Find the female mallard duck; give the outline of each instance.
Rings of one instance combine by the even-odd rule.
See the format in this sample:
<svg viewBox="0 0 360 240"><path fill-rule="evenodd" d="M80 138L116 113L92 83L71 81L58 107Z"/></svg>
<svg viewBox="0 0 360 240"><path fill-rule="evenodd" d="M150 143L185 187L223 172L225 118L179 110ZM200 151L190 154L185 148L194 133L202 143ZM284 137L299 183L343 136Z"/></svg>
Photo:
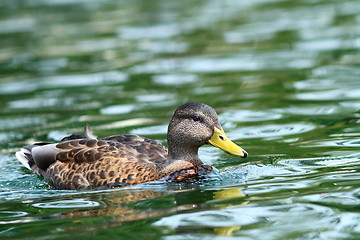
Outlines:
<svg viewBox="0 0 360 240"><path fill-rule="evenodd" d="M168 176L178 179L189 176L197 175L201 169L208 169L198 157L198 148L208 143L230 154L242 157L247 157L247 152L235 144L227 137L220 124L215 110L206 104L192 102L183 105L176 109L168 127L168 150L162 145L156 141L135 135L118 135L97 139L87 127L84 134L74 134L63 139L58 143L38 143L24 147L16 155L19 161L32 172L44 177L58 189L79 189L106 186L120 186L136 184L160 179Z"/></svg>

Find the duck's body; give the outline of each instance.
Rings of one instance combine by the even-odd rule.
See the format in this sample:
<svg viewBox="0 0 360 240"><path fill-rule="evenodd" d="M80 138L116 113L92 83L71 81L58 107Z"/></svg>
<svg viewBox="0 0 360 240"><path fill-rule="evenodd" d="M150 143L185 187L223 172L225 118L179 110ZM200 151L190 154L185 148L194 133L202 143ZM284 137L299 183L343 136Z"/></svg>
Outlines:
<svg viewBox="0 0 360 240"><path fill-rule="evenodd" d="M182 174L196 175L199 169L203 167L203 163L198 156L198 148L204 144L209 143L231 154L246 157L247 153L228 139L219 124L216 113L211 107L200 103L189 103L179 107L175 112L168 129L168 140L169 150L156 141L135 135L119 135L98 139L86 127L85 134L74 134L57 143L40 143L24 147L15 155L23 164L34 173L42 176L58 189L76 189L91 188L109 185L119 186L136 184L160 179L178 172Z"/></svg>

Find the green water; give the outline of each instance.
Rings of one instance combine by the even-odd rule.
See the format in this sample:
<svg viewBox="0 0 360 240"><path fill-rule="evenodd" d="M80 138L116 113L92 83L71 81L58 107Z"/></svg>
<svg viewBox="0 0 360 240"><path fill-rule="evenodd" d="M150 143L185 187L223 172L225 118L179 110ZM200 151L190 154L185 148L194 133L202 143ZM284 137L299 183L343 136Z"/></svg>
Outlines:
<svg viewBox="0 0 360 240"><path fill-rule="evenodd" d="M310 0L167 0L137 0L131 1L99 0L1 0L0 6L0 239L234 239L360 239L360 50L360 1ZM202 147L200 153L202 160L218 169L209 179L185 183L152 182L118 190L100 191L58 191L20 165L13 154L22 146L38 141L57 141L69 133L81 131L84 124L89 123L99 137L123 133L140 134L166 143L166 127L174 109L187 101L203 102L216 108L228 136L249 152L250 158L243 159L228 155L210 146Z"/></svg>

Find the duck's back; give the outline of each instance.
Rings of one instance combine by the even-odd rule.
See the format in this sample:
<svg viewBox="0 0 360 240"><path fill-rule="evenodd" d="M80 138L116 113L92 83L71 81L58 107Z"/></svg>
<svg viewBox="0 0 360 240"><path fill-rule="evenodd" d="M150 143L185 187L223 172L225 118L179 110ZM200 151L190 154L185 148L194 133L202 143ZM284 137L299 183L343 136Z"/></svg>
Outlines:
<svg viewBox="0 0 360 240"><path fill-rule="evenodd" d="M162 178L161 170L167 164L167 149L162 145L156 141L135 135L119 135L108 137L101 139L92 138L85 134L76 134L65 138L57 144L43 143L27 146L17 153L18 159L27 167L32 171L42 176L53 184L57 189L71 189L92 188L102 186L109 184L116 184L117 186L133 184L156 180Z"/></svg>

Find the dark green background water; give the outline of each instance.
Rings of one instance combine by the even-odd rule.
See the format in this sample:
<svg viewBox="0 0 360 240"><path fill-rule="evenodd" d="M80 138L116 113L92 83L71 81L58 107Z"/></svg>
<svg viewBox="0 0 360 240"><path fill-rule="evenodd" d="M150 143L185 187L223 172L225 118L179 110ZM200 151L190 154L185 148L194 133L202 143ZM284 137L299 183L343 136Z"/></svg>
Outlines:
<svg viewBox="0 0 360 240"><path fill-rule="evenodd" d="M233 239L360 239L360 124L360 1L314 0L136 0L132 1L98 0L0 0L0 239ZM123 133L141 134L165 143L167 124L174 108L188 101L198 101L211 105L217 110L229 137L246 149L251 156L246 160L230 156L212 147L202 147L201 158L219 170L210 180L188 183L173 183L153 182L123 189L99 192L89 191L58 191L25 169L15 158L14 154L21 146L38 141L57 141L67 134L81 131L85 123L90 123L98 137Z"/></svg>

